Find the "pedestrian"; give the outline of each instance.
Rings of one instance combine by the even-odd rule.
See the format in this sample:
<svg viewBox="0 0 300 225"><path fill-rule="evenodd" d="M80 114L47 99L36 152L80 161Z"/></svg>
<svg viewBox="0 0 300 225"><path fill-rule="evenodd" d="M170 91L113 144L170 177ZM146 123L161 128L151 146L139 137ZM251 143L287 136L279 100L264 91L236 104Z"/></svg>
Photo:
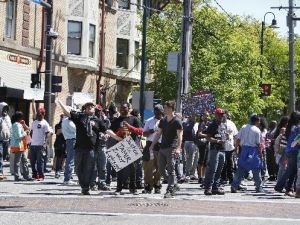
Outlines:
<svg viewBox="0 0 300 225"><path fill-rule="evenodd" d="M189 180L194 180L196 179L195 174L198 164L199 156L199 151L198 147L195 142L196 142L196 137L199 125L196 121L194 115L190 116L189 116L186 122L183 122L183 145L184 153L186 161L186 168L185 181L189 182Z"/></svg>
<svg viewBox="0 0 300 225"><path fill-rule="evenodd" d="M0 180L6 179L6 176L4 176L3 169L3 161L6 160L7 160L9 144L11 136L11 126L12 128L11 120L8 114L9 108L7 103L3 102L1 102L0 105Z"/></svg>
<svg viewBox="0 0 300 225"><path fill-rule="evenodd" d="M164 196L166 198L171 198L175 196L175 192L179 190L175 176L175 163L176 157L180 156L181 150L183 129L181 120L175 115L175 102L171 101L167 101L164 105L164 110L165 118L161 119L158 127L159 128L149 149L150 152L154 152L155 146L160 138L162 136L161 143L159 153L159 171L164 177L168 177L168 183L167 190ZM166 168L168 173L166 175Z"/></svg>
<svg viewBox="0 0 300 225"><path fill-rule="evenodd" d="M263 181L265 181L267 177L268 172L268 168L266 154L267 154L266 151L267 147L269 147L271 140L267 138L267 121L265 117L261 115L260 117L260 121L259 128L261 131L261 149L262 163L262 167L261 176Z"/></svg>
<svg viewBox="0 0 300 225"><path fill-rule="evenodd" d="M107 156L106 158L107 143L109 136L109 135L102 133L100 133L98 137L98 138L95 151L95 168L93 176L93 180L91 185L91 189L96 189L104 191L109 191L110 187L106 184L107 174ZM98 104L95 109L95 114L105 125L106 129L109 129L111 125L109 120L106 116L102 110L102 106ZM98 177L98 183L96 180Z"/></svg>
<svg viewBox="0 0 300 225"><path fill-rule="evenodd" d="M143 193L151 193L154 187L154 193L158 194L161 193L161 189L160 178L161 178L159 170L159 162L158 157L161 140L160 138L154 148L154 151L151 153L149 149L154 139L155 135L158 130L159 123L163 116L163 106L159 104L154 106L154 116L145 121L144 131L143 135L147 138L146 140L146 144L143 151L143 157L144 179L144 189Z"/></svg>
<svg viewBox="0 0 300 225"><path fill-rule="evenodd" d="M261 152L262 138L261 131L259 128L260 121L260 117L256 114L252 114L250 117L250 123L242 127L239 132L237 136L236 147L239 148L239 157L238 166L231 185L231 192L234 193L241 189L239 188L241 181L250 170L252 171L255 184L255 189L257 193L262 193L265 191L262 187L261 171L262 167L262 157Z"/></svg>
<svg viewBox="0 0 300 225"><path fill-rule="evenodd" d="M21 177L20 176L20 164L22 167L22 173L24 180L31 181L32 179L29 175L28 162L26 154L27 148L27 137L30 133L30 130L23 119L23 113L19 111L18 111L13 115L12 120L13 124L12 126L11 147L11 151L14 155L14 180L17 181L22 181Z"/></svg>
<svg viewBox="0 0 300 225"><path fill-rule="evenodd" d="M82 112L70 111L70 109L59 100L58 102L62 109L65 115L69 117L73 121L76 126L76 132L75 155L75 167L81 189L81 193L84 195L90 195L89 191L95 164L95 150L97 141L100 133L104 133L108 134L117 140L122 140L116 134L106 128L105 124L95 116L95 104L91 102L87 102L82 108L83 110Z"/></svg>
<svg viewBox="0 0 300 225"><path fill-rule="evenodd" d="M119 137L124 138L130 135L135 142L138 143L138 136L143 135L143 129L139 120L134 116L130 115L130 111L131 107L129 103L123 103L120 108L120 116L112 121L111 128ZM129 177L129 187L130 193L137 195L138 194L137 190L136 181L136 166L135 162L133 162L121 170L117 172L117 188L115 194L120 195L123 188L126 184Z"/></svg>
<svg viewBox="0 0 300 225"><path fill-rule="evenodd" d="M215 111L215 118L209 125L205 133L207 134L207 138L210 143L210 148L209 153L208 164L206 170L204 182L204 195L224 195L225 193L219 186L220 179L225 160L225 150L224 145L229 136L226 133L227 128L225 123L226 121L225 114L225 110L221 108L217 108Z"/></svg>
<svg viewBox="0 0 300 225"><path fill-rule="evenodd" d="M225 153L225 163L223 168L221 178L222 176L221 183L226 185L228 181L230 185L231 184L233 180L233 173L234 173L233 169L234 169L233 155L235 148L235 144L234 146L236 135L239 133L235 124L231 119L228 110L225 115L225 120L226 120L225 124L226 128L226 133L227 137L224 145Z"/></svg>
<svg viewBox="0 0 300 225"><path fill-rule="evenodd" d="M56 138L54 143L55 159L54 158L55 165L54 170L55 168L55 178L59 178L60 177L60 173L63 169L63 165L66 155L66 142L64 136L62 132L62 122L64 115L62 115L61 114L59 123L55 125L55 130Z"/></svg>
<svg viewBox="0 0 300 225"><path fill-rule="evenodd" d="M33 178L39 181L43 181L44 179L44 167L45 165L44 163L46 152L48 138L49 140L53 134L53 131L48 122L44 119L46 112L44 108L43 107L39 108L36 112L35 103L35 102L36 101L32 100L32 104L33 116L36 119L32 122L31 129L31 133L32 137L30 149L30 161L32 169L32 178Z"/></svg>
<svg viewBox="0 0 300 225"><path fill-rule="evenodd" d="M71 118L65 116L62 121L61 128L62 126L62 133L64 137L65 141L66 151L66 156L64 174L64 179L63 184L66 185L73 185L77 183L73 181L72 180L72 176L74 169L75 146L76 140L76 127L74 123L71 119Z"/></svg>
<svg viewBox="0 0 300 225"><path fill-rule="evenodd" d="M292 147L292 143L295 139L300 133L300 112L296 111L292 113L291 113L286 130L285 137L286 135L287 143L286 151L287 161L287 167L286 171L280 180L277 180L277 184L274 188L274 190L278 192L282 192L284 187L285 187L285 193L286 195L291 197L295 197L295 193L294 192L295 188L295 184L297 177L297 158L298 152L300 148L300 145L295 145L297 146Z"/></svg>
<svg viewBox="0 0 300 225"><path fill-rule="evenodd" d="M205 133L210 123L209 116L210 116L208 112L206 110L201 116L197 134L197 138L196 140L199 151L198 170L198 183L201 184L202 184L204 180L205 172L207 164L208 156L208 150L210 146L210 144L207 140L207 136Z"/></svg>
<svg viewBox="0 0 300 225"><path fill-rule="evenodd" d="M268 131L266 136L267 140L269 140L266 147L266 156L268 171L269 176L268 180L270 181L274 181L277 180L278 166L278 165L276 162L274 148L274 142L278 135L275 137L275 133L277 130L277 122L274 120L273 120L269 123L268 127Z"/></svg>

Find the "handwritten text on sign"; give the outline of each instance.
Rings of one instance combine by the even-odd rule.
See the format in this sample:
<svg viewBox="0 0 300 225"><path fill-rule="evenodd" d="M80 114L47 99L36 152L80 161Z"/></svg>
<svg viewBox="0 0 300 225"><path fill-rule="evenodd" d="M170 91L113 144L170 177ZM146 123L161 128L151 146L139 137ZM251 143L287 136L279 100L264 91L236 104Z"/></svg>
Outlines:
<svg viewBox="0 0 300 225"><path fill-rule="evenodd" d="M128 165L140 158L142 157L142 154L140 149L135 142L131 137L132 136L128 136L128 137L118 143L106 151L107 158L113 167L117 172L124 168Z"/></svg>

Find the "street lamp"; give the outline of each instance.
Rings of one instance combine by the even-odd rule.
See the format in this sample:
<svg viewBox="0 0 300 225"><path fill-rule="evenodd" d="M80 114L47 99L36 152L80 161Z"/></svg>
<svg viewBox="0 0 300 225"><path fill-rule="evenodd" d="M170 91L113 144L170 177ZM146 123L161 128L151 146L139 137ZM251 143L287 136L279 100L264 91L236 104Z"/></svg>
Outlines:
<svg viewBox="0 0 300 225"><path fill-rule="evenodd" d="M280 28L277 25L277 23L275 15L273 12L266 12L264 16L264 20L262 21L261 32L261 46L260 44L261 55L263 55L264 51L264 32L266 28L265 23L266 16L269 14L272 14L273 16L272 22L270 26L269 27L274 29L276 28ZM263 72L263 68L261 66L260 77L262 83Z"/></svg>

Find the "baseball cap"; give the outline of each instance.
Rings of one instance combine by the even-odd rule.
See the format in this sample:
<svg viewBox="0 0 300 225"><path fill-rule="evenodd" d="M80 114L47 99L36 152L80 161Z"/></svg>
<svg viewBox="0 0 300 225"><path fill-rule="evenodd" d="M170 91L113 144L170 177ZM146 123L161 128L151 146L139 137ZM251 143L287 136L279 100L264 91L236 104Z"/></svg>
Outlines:
<svg viewBox="0 0 300 225"><path fill-rule="evenodd" d="M216 114L220 115L225 114L225 110L221 108L216 108L215 113Z"/></svg>

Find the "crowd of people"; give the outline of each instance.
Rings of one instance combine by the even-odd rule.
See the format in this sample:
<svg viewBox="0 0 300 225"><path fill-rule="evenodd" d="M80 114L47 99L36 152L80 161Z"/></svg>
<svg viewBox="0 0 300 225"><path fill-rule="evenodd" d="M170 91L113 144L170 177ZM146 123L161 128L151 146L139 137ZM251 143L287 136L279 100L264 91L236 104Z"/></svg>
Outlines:
<svg viewBox="0 0 300 225"><path fill-rule="evenodd" d="M8 114L10 108L5 102L0 103L0 180L6 179L3 173L3 160L10 160L10 171L16 181L43 181L45 177L48 151L53 135L55 135L53 169L58 180L63 175L63 184L68 185L77 185L72 175L75 171L83 195L89 195L91 190L111 191L111 182L115 179L117 183L115 194L120 195L123 189L129 189L130 193L139 195L138 189L142 189L141 193L148 194L153 192L157 194L161 193L162 183L168 186L164 198L173 198L180 189L180 183L198 182L205 195L225 195L223 185L230 185L232 193L247 191L240 183L245 179L253 179L256 193L265 193L263 186L266 179L276 182L274 190L278 192L284 192L287 196L300 198L300 112L294 112L289 116L283 116L279 122L272 121L268 124L266 119L261 115L251 114L248 122L238 130L227 111L218 107L212 114L205 112L200 115L192 115L185 118L175 112L175 102L169 101L154 107L154 116L142 123L138 111L132 109L129 103L122 104L119 110L112 104L107 110L91 102L84 104L81 109L76 111L65 105L61 101L57 103L63 111L59 123L55 125L54 131L44 118L46 113L44 108L36 109L34 99L32 103L33 119L31 126L25 125L23 112L17 111L11 118ZM130 135L141 150L143 157L116 172L111 164L107 159L106 150ZM30 161L31 173L28 167Z"/></svg>

